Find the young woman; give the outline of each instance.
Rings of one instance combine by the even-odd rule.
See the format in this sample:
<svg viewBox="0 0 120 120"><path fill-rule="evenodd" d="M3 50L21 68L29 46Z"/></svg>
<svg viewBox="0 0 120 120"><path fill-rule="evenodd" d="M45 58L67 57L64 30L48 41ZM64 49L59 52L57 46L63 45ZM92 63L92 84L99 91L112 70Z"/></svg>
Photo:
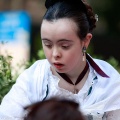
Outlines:
<svg viewBox="0 0 120 120"><path fill-rule="evenodd" d="M12 119L16 120L24 118L26 114L24 107L38 101L43 101L55 96L69 99L74 100L80 104L80 109L85 115L90 116L90 119L97 120L119 120L120 108L120 76L118 72L109 64L103 60L93 59L90 55L86 53L86 49L87 49L92 38L92 31L95 27L96 19L91 7L84 2L80 0L47 0L45 4L47 10L43 18L41 29L41 37L44 51L46 56L46 60L39 60L21 74L18 78L15 84L10 91L4 98L0 107L0 120L7 119Z"/></svg>

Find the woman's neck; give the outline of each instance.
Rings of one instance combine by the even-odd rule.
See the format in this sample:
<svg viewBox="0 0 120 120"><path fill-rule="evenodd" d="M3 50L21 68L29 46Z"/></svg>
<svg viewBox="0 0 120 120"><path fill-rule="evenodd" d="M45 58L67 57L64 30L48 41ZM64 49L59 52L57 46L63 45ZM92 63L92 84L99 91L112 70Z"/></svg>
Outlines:
<svg viewBox="0 0 120 120"><path fill-rule="evenodd" d="M77 79L80 74L84 69L86 64L86 61L82 61L84 62L80 65L78 65L74 71L71 71L67 73L65 73L71 80L74 84L75 83Z"/></svg>

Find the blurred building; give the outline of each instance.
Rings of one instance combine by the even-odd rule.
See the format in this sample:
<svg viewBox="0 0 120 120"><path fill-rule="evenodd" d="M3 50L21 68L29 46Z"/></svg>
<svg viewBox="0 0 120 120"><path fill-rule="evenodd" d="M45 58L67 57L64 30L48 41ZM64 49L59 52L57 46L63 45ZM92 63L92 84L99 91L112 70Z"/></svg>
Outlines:
<svg viewBox="0 0 120 120"><path fill-rule="evenodd" d="M44 4L44 0L0 0L0 11L9 11L13 10L17 11L19 10L23 10L27 11L30 15L32 19L32 24L37 25L39 25L41 20L41 18L43 15L45 11L45 8L43 4Z"/></svg>
<svg viewBox="0 0 120 120"><path fill-rule="evenodd" d="M44 15L46 8L45 10L44 3L46 1L42 0L0 0L0 11L25 11L30 15L31 19L31 35L30 37L31 41L30 39L31 43L31 58L35 57L36 59L37 57L37 52L40 48L40 43L41 45L40 38L40 27L42 16Z"/></svg>

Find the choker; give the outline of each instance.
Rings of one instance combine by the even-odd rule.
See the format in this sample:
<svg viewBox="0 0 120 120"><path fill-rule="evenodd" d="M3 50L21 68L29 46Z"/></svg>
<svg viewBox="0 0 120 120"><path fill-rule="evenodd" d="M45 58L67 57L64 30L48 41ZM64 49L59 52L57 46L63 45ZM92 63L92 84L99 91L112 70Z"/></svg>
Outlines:
<svg viewBox="0 0 120 120"><path fill-rule="evenodd" d="M57 72L64 80L73 85L74 85L74 94L78 93L78 91L79 90L75 89L75 85L77 85L83 78L87 72L89 68L89 66L87 62L86 61L86 66L85 67L78 77L75 83L72 82L68 76L64 73L59 73Z"/></svg>

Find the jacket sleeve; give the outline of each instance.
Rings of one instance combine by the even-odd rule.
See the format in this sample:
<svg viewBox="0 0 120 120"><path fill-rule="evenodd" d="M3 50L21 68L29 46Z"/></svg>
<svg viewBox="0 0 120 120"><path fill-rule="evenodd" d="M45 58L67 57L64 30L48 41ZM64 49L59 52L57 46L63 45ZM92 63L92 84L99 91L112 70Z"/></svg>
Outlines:
<svg viewBox="0 0 120 120"><path fill-rule="evenodd" d="M0 120L22 120L26 114L26 110L25 112L24 107L32 103L31 102L30 96L32 96L30 91L31 87L30 89L31 80L33 81L32 76L32 75L34 71L34 69L36 65L35 64L37 63L34 63L34 65L28 69L23 72L18 78L12 88L5 97L4 97L0 106Z"/></svg>

